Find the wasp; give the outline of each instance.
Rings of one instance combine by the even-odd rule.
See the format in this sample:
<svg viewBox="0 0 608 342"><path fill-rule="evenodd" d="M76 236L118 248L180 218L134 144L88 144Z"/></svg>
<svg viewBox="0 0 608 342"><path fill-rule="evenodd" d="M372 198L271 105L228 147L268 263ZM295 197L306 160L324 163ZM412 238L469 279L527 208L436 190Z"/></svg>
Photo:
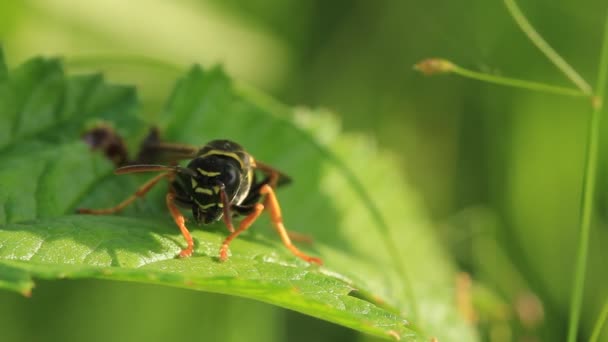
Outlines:
<svg viewBox="0 0 608 342"><path fill-rule="evenodd" d="M294 255L310 263L322 265L322 259L305 254L292 243L290 236L297 237L286 230L282 219L280 206L275 193L276 187L290 183L290 178L276 169L255 159L238 144L229 140L212 140L201 148L193 146L163 142L158 139L158 131L153 130L143 144L135 164L125 165L114 170L116 175L146 172L160 172L158 174L139 187L133 194L114 207L103 209L78 208L78 213L103 215L119 212L145 194L163 179L169 180L169 187L165 199L168 210L188 245L178 255L183 258L191 257L194 247L194 241L185 223L185 218L178 207L191 209L194 220L199 224L208 224L222 219L230 233L224 240L219 251L219 261L228 260L229 244L240 234L250 228L265 209L269 211L272 223L283 243ZM180 160L189 159L187 167L136 162L148 160L151 155L167 154L175 165ZM244 216L235 230L232 219L239 216ZM263 178L259 177L258 173L262 174Z"/></svg>

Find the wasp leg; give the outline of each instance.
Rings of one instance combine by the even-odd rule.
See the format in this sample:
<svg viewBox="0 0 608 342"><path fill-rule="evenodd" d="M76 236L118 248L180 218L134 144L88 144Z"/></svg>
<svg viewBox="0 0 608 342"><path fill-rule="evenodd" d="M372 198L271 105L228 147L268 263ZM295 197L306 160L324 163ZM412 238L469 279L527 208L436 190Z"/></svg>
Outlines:
<svg viewBox="0 0 608 342"><path fill-rule="evenodd" d="M246 198L241 205L232 207L240 214L243 215L247 215L253 210L253 206L258 202L261 197L260 189L267 184L270 185L272 181L272 175L268 176L260 182L253 185L248 196ZM312 244L314 240L310 236L300 233L291 231L287 231L288 236L292 240L308 244ZM278 173L275 173L271 168L269 172L274 172L273 174L278 175Z"/></svg>
<svg viewBox="0 0 608 342"><path fill-rule="evenodd" d="M145 183L136 190L136 192L120 203L114 207L102 209L93 209L83 208L77 209L77 213L87 214L102 215L115 213L120 211L126 207L138 198L143 196L162 179L170 176L170 173L164 173L156 176Z"/></svg>
<svg viewBox="0 0 608 342"><path fill-rule="evenodd" d="M297 232L291 231L287 231L288 236L291 240L308 244L313 244L313 238L309 235ZM240 205L237 206L235 205L232 206L232 210L236 212L240 215L248 215L255 210L255 204L251 205L246 205L248 206ZM259 201L260 194L259 196L259 192L257 198Z"/></svg>
<svg viewBox="0 0 608 342"><path fill-rule="evenodd" d="M229 235L224 241L221 246L220 251L219 257L220 261L224 261L228 259L228 251L230 242L235 238L241 233L249 228L254 221L259 217L263 210L264 206L258 203L254 207L253 211L246 217L241 222L238 229Z"/></svg>
<svg viewBox="0 0 608 342"><path fill-rule="evenodd" d="M287 233L290 239L294 241L306 244L313 244L313 238L309 235L302 233L294 231L287 231Z"/></svg>
<svg viewBox="0 0 608 342"><path fill-rule="evenodd" d="M222 184L220 188L220 197L222 206L223 214L223 218L228 230L232 233L236 232L232 223L232 216L230 210L230 204L227 197L224 184Z"/></svg>
<svg viewBox="0 0 608 342"><path fill-rule="evenodd" d="M271 185L266 184L259 189L261 194L266 196L265 202L270 212L272 222L280 237L284 245L296 256L310 263L314 263L320 265L323 263L320 258L312 257L302 252L292 243L288 233L284 226L281 215L281 212L279 204Z"/></svg>
<svg viewBox="0 0 608 342"><path fill-rule="evenodd" d="M291 183L291 178L285 174L269 165L268 165L257 160L255 162L255 168L259 170L268 176L269 176L269 181L270 185L274 188Z"/></svg>
<svg viewBox="0 0 608 342"><path fill-rule="evenodd" d="M192 255L194 245L192 237L190 233L185 225L185 218L174 203L175 197L176 197L174 193L170 191L166 196L166 203L169 210L176 224L179 228L187 243L187 247L180 252L179 256L182 258L188 257Z"/></svg>
<svg viewBox="0 0 608 342"><path fill-rule="evenodd" d="M265 184L269 184L273 189L277 188L277 183L280 177L280 175L278 171L273 169L272 167L267 166L264 164L259 163L256 167L258 169L267 175L266 179L263 180L260 184L260 185Z"/></svg>

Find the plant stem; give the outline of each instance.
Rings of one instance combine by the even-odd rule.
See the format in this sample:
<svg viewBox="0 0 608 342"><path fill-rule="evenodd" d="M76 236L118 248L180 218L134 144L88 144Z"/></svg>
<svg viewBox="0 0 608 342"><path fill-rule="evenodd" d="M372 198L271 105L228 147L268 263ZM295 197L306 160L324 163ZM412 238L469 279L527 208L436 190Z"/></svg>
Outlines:
<svg viewBox="0 0 608 342"><path fill-rule="evenodd" d="M589 342L595 342L598 340L603 327L608 317L608 298L605 302L602 310L595 325L590 339Z"/></svg>
<svg viewBox="0 0 608 342"><path fill-rule="evenodd" d="M529 90L550 93L560 95L579 97L587 97L588 95L581 91L575 88L560 87L547 84L518 79L504 77L466 69L455 64L448 60L437 58L430 58L419 62L413 68L427 75L446 73L453 73L463 77L485 82Z"/></svg>
<svg viewBox="0 0 608 342"><path fill-rule="evenodd" d="M525 17L517 5L514 0L504 0L506 6L509 12L518 25L536 47L569 79L584 93L587 95L592 95L592 90L590 86L565 60L542 38Z"/></svg>
<svg viewBox="0 0 608 342"><path fill-rule="evenodd" d="M568 337L568 342L575 342L577 337L586 272L589 238L593 213L597 162L599 149L600 127L600 122L602 110L602 98L605 92L608 69L608 13L607 13L604 31L602 48L598 73L598 77L596 89L596 100L594 103L589 124L589 130L583 181L583 187L581 205L580 234L574 281L574 286L571 299L570 314Z"/></svg>
<svg viewBox="0 0 608 342"><path fill-rule="evenodd" d="M524 80L509 78L468 70L455 65L454 64L453 72L464 77L470 78L491 83L537 91L569 96L583 97L588 95L577 89L553 86L551 85Z"/></svg>

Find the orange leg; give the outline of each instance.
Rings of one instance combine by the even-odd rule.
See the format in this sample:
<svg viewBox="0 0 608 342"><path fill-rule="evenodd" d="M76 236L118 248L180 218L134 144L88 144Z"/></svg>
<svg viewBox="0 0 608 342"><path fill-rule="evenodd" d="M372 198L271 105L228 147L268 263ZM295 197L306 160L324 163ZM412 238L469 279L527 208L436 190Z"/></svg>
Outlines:
<svg viewBox="0 0 608 342"><path fill-rule="evenodd" d="M253 212L243 219L240 224L238 229L229 235L224 241L220 249L220 253L219 258L222 262L228 260L228 251L230 242L235 238L241 233L249 228L254 221L259 217L265 207L261 203L256 204Z"/></svg>
<svg viewBox="0 0 608 342"><path fill-rule="evenodd" d="M292 231L287 231L289 238L293 241L299 242L307 244L312 244L314 239L310 236L306 234L301 233Z"/></svg>
<svg viewBox="0 0 608 342"><path fill-rule="evenodd" d="M260 192L262 195L266 195L266 200L265 202L270 212L272 222L280 237L284 245L296 256L310 263L314 263L320 265L323 263L320 258L312 257L302 252L292 243L288 233L283 224L280 207L272 187L267 184L261 187Z"/></svg>
<svg viewBox="0 0 608 342"><path fill-rule="evenodd" d="M112 214L120 211L126 207L134 201L139 197L142 197L153 187L162 179L170 176L170 173L163 173L154 177L137 189L135 193L114 207L102 209L93 209L83 208L77 209L78 213L99 215Z"/></svg>
<svg viewBox="0 0 608 342"><path fill-rule="evenodd" d="M273 189L277 187L277 183L280 175L279 174L275 169L265 164L258 161L256 161L256 163L255 168L259 169L270 177L268 183Z"/></svg>
<svg viewBox="0 0 608 342"><path fill-rule="evenodd" d="M227 228L230 232L234 234L235 230L232 223L232 218L230 210L230 204L227 198L227 196L224 188L222 187L220 191L220 196L221 202L223 206L223 219Z"/></svg>
<svg viewBox="0 0 608 342"><path fill-rule="evenodd" d="M234 227L232 223L232 220L229 213L228 215L224 213L223 215L223 219L226 226L229 231L229 232L234 233L235 231Z"/></svg>
<svg viewBox="0 0 608 342"><path fill-rule="evenodd" d="M174 203L175 193L169 192L166 196L166 203L169 210L176 224L180 229L182 234L187 242L187 247L181 251L179 255L181 258L190 257L192 254L194 245L192 237L190 233L185 225L185 219L177 207Z"/></svg>

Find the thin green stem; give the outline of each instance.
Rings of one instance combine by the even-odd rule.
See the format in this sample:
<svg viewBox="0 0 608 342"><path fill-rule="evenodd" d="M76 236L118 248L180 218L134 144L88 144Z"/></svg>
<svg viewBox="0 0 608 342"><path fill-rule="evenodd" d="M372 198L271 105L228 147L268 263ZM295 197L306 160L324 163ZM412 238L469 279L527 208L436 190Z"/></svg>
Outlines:
<svg viewBox="0 0 608 342"><path fill-rule="evenodd" d="M588 95L578 89L561 87L554 86L542 83L533 82L525 80L509 78L473 71L454 65L453 66L452 72L465 77L491 83L497 84L530 90L562 95L579 97L588 96Z"/></svg>
<svg viewBox="0 0 608 342"><path fill-rule="evenodd" d="M432 58L423 60L415 65L414 69L428 75L447 73L454 73L463 77L490 83L513 87L523 89L548 93L567 96L582 97L588 97L589 95L575 88L560 87L547 84L518 79L510 78L484 73L463 68L447 60L439 58Z"/></svg>
<svg viewBox="0 0 608 342"><path fill-rule="evenodd" d="M607 13L604 31L603 41L597 80L596 93L594 104L589 123L589 129L586 157L586 161L584 169L583 188L581 203L580 234L573 289L571 300L569 325L568 334L568 342L575 342L577 336L583 296L587 262L589 239L593 213L595 188L596 188L596 173L599 150L600 130L600 125L602 109L602 98L605 94L606 84L608 69L608 13Z"/></svg>
<svg viewBox="0 0 608 342"><path fill-rule="evenodd" d="M602 310L595 325L590 339L589 342L594 342L598 341L599 338L602 331L602 329L608 317L608 298L605 302Z"/></svg>
<svg viewBox="0 0 608 342"><path fill-rule="evenodd" d="M592 95L592 90L590 86L559 54L542 38L525 17L517 5L514 0L504 0L507 9L518 25L536 47L569 79L584 93L587 95Z"/></svg>

